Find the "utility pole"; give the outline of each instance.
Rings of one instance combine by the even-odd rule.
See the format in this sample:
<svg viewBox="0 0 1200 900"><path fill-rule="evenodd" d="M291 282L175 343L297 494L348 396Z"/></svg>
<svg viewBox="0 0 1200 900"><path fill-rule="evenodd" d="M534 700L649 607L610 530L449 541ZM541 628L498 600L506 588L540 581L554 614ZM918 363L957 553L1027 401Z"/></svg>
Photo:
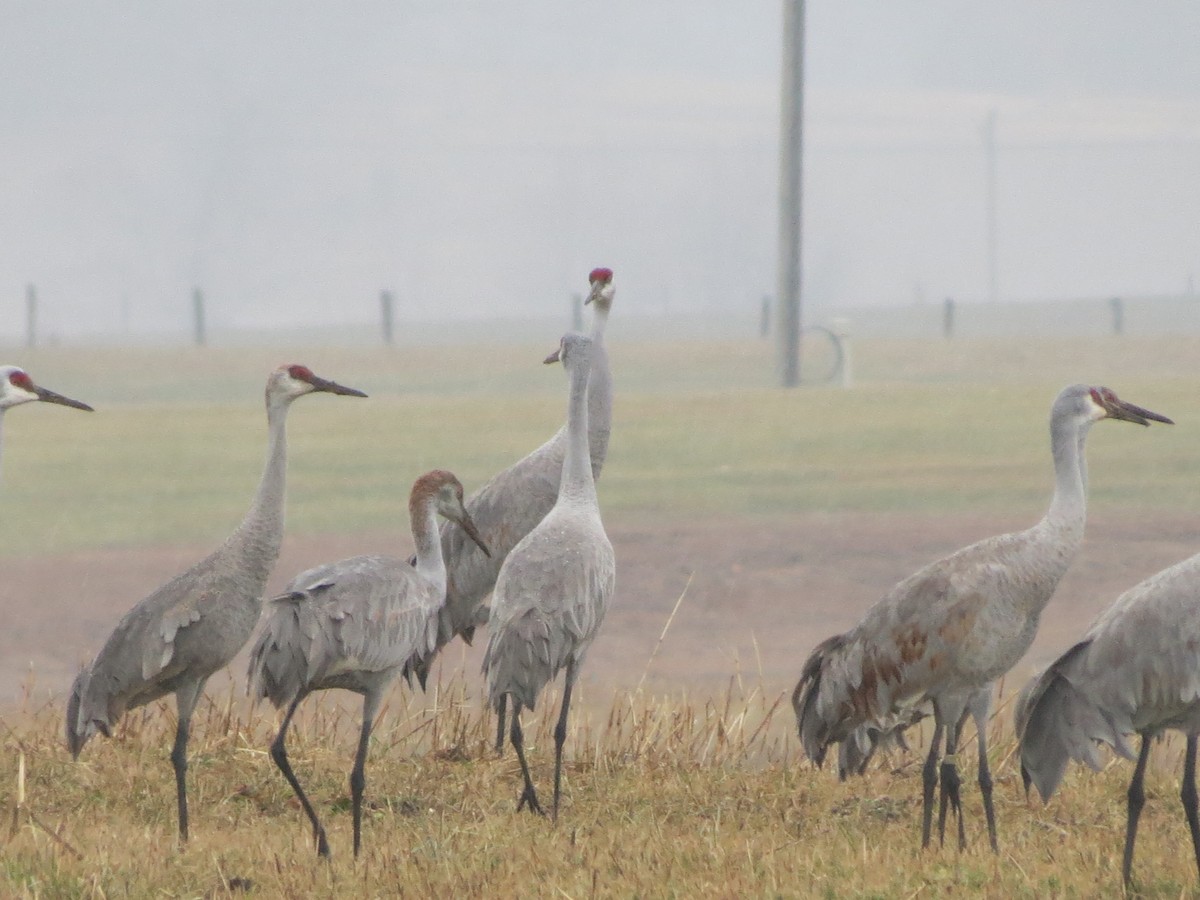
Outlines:
<svg viewBox="0 0 1200 900"><path fill-rule="evenodd" d="M778 339L777 366L781 387L793 387L799 384L801 312L801 223L803 87L805 0L783 0L783 42L781 86L779 217L777 280L778 314L776 318Z"/></svg>

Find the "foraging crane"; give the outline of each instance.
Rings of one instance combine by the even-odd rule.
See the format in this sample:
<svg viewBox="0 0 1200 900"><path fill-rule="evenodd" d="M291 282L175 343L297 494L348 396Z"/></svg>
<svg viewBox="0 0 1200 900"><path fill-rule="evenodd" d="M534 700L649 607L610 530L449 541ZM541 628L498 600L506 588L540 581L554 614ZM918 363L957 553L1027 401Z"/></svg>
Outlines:
<svg viewBox="0 0 1200 900"><path fill-rule="evenodd" d="M489 559L478 554L459 529L447 525L442 528L442 546L447 568L447 588L435 652L460 634L469 644L477 625L487 617L482 605L493 588L506 555L544 518L556 501L567 442L565 425L548 442L495 476L468 498L465 505L493 553ZM598 479L605 459L611 430L612 380L603 337L614 295L612 269L596 267L589 275L590 291L583 304L593 307L591 373L588 388L588 441L593 477ZM408 675L416 674L423 686L435 653L414 662ZM502 751L504 732L504 703L500 707L495 750Z"/></svg>
<svg viewBox="0 0 1200 900"><path fill-rule="evenodd" d="M1200 606L1196 603L1200 582L1200 554L1157 573L1124 593L1095 621L1083 638L1023 688L1016 709L1022 775L1026 785L1035 784L1044 801L1053 796L1072 758L1097 770L1102 766L1096 742L1106 743L1127 760L1135 758L1125 736L1136 733L1141 738L1140 751L1127 795L1127 819L1122 871L1123 884L1129 887L1138 820L1145 800L1143 781L1152 741L1165 730L1179 730L1187 736L1180 796L1191 834L1197 866L1200 871L1200 816L1197 809L1196 768L1197 743L1200 732Z"/></svg>
<svg viewBox="0 0 1200 900"><path fill-rule="evenodd" d="M279 554L283 535L286 464L286 417L293 400L317 392L365 398L362 392L316 376L304 365L289 365L273 370L266 383L266 405L269 437L266 466L252 504L244 520L216 551L148 596L123 617L92 663L75 679L67 709L66 736L73 757L77 758L87 740L98 731L108 736L112 727L125 712L174 693L179 719L171 757L176 779L180 839L188 840L188 815L186 791L187 747L191 717L208 678L229 663L249 639L261 612L263 590Z"/></svg>
<svg viewBox="0 0 1200 900"><path fill-rule="evenodd" d="M93 411L92 407L85 403L67 397L36 385L27 373L16 365L2 365L0 369L0 445L2 445L2 437L4 413L12 407L31 402L42 401L87 411Z"/></svg>
<svg viewBox="0 0 1200 900"><path fill-rule="evenodd" d="M557 499L543 520L513 548L501 568L494 591L489 622L489 639L483 662L490 705L500 713L506 696L512 696L510 739L522 768L524 787L517 809L527 804L532 812L542 814L525 757L519 716L523 708L533 709L540 690L565 667L565 685L555 733L554 820L559 808L562 754L572 690L586 653L602 621L615 586L615 561L612 547L602 524L588 451L588 391L591 340L580 334L564 335L559 350L546 359L547 364L561 361L570 378L565 455Z"/></svg>
<svg viewBox="0 0 1200 900"><path fill-rule="evenodd" d="M269 613L250 657L250 680L256 695L288 709L271 748L271 757L292 787L312 825L319 856L330 857L326 833L290 765L285 746L286 733L299 704L313 691L340 688L360 693L364 699L360 737L350 779L352 799L354 856L358 857L361 841L361 812L369 737L384 693L394 678L413 657L430 653L435 646L439 616L445 597L446 577L437 520L439 514L463 529L486 555L489 551L463 504L463 486L452 473L436 469L418 478L412 488L409 503L411 528L418 555L415 569L406 559L384 556L360 556L316 567L297 575L279 596L270 601Z"/></svg>
<svg viewBox="0 0 1200 900"><path fill-rule="evenodd" d="M938 782L938 762L943 734L946 738L945 758L941 762L939 830L943 841L947 798L957 817L960 847L965 846L955 754L967 713L978 722L979 779L992 849L998 850L986 752L986 715L991 683L1020 660L1034 638L1041 613L1074 556L1083 538L1086 507L1086 466L1082 448L1091 426L1105 417L1147 425L1150 420L1169 423L1170 419L1121 401L1107 388L1076 385L1063 389L1052 406L1050 425L1056 482L1052 502L1044 518L1029 530L987 538L929 565L903 581L878 601L852 630L824 641L810 654L792 698L800 737L807 755L820 766L830 743L845 741L859 728L904 714L904 708L931 704L936 724L923 770L922 847L930 843L933 791Z"/></svg>

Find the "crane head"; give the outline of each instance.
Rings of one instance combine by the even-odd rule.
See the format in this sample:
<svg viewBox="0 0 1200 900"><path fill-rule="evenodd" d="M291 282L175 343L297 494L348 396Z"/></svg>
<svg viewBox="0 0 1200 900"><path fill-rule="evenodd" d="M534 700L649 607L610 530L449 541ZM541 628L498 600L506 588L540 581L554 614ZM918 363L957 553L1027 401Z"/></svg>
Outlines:
<svg viewBox="0 0 1200 900"><path fill-rule="evenodd" d="M363 397L368 396L363 392L317 376L307 366L296 364L279 366L272 374L268 381L267 390L268 402L273 397L279 397L289 401L309 393L322 392L348 396Z"/></svg>
<svg viewBox="0 0 1200 900"><path fill-rule="evenodd" d="M20 367L9 365L0 367L0 410L30 402L41 401L88 411L93 411L92 407L87 404L36 385L28 374Z"/></svg>
<svg viewBox="0 0 1200 900"><path fill-rule="evenodd" d="M1174 424L1171 419L1135 405L1120 400L1112 390L1106 387L1098 386L1089 388L1088 395L1094 410L1093 419L1111 418L1147 426L1153 421L1168 424Z"/></svg>
<svg viewBox="0 0 1200 900"><path fill-rule="evenodd" d="M433 470L418 478L414 484L410 498L410 512L416 521L421 506L432 497L437 513L459 525L487 556L491 556L490 551L465 507L463 486L456 476L445 470Z"/></svg>
<svg viewBox="0 0 1200 900"><path fill-rule="evenodd" d="M575 332L569 332L560 339L559 347L543 360L544 364L553 364L561 362L568 369L582 359L590 359L590 353L592 342L591 337Z"/></svg>
<svg viewBox="0 0 1200 900"><path fill-rule="evenodd" d="M603 267L599 267L592 270L589 275L589 280L591 287L588 297L584 300L584 305L596 302L598 306L607 310L611 304L614 293L614 288L612 284L613 273L611 269Z"/></svg>

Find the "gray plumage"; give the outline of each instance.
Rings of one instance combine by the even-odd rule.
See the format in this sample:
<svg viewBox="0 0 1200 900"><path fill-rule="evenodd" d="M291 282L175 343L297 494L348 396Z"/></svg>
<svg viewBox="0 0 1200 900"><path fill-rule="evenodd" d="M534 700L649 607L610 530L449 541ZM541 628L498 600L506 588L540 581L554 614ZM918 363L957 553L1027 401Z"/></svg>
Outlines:
<svg viewBox="0 0 1200 900"><path fill-rule="evenodd" d="M615 586L615 558L600 516L587 442L587 395L590 364L590 340L571 333L562 339L559 352L547 361L561 360L570 377L566 452L557 500L547 516L510 552L497 578L489 622L489 639L483 663L490 705L499 712L506 697L512 697L510 738L522 768L525 786L517 810L527 803L531 811L541 813L524 754L519 714L523 708L533 709L541 689L565 668L565 682L562 703L555 731L555 783L553 812L556 819L559 804L562 753L572 689L587 651L603 619Z"/></svg>
<svg viewBox="0 0 1200 900"><path fill-rule="evenodd" d="M365 761L370 733L384 693L395 676L415 658L431 653L437 641L438 613L445 599L446 574L438 531L438 515L446 517L474 539L485 556L489 551L464 507L462 486L453 474L438 469L422 476L413 484L409 504L411 527L417 550L415 566L400 557L361 556L315 567L296 576L281 595L273 599L250 659L250 681L256 696L269 698L275 707L288 709L271 750L272 757L294 790L313 828L319 855L330 856L325 831L289 764L285 744L287 729L300 702L313 691L341 688L364 695L360 740L350 780L351 784L355 856L361 845L361 805L365 782Z"/></svg>
<svg viewBox="0 0 1200 900"><path fill-rule="evenodd" d="M2 449L2 441L4 418L6 412L13 407L32 402L46 402L91 412L93 407L37 385L23 369L14 365L1 365L0 370L0 449Z"/></svg>
<svg viewBox="0 0 1200 900"><path fill-rule="evenodd" d="M175 769L181 838L187 841L186 750L191 715L209 677L228 663L249 639L260 614L263 590L279 553L283 535L286 464L286 413L295 399L316 392L365 397L364 393L318 377L302 365L276 368L267 381L268 454L266 466L249 512L231 536L212 554L149 595L123 617L94 660L76 677L68 704L66 728L68 746L75 758L93 733L107 734L125 712L174 693L178 708L178 727L171 757Z"/></svg>
<svg viewBox="0 0 1200 900"><path fill-rule="evenodd" d="M441 528L442 550L447 569L447 595L440 617L437 646L438 650L458 635L470 643L477 625L488 619L483 604L493 588L502 565L509 552L547 515L557 499L567 440L565 425L551 439L510 467L496 475L467 499L466 507L493 555L489 558L480 553L462 531L447 524ZM615 292L612 270L600 268L590 273L591 290L584 304L593 307L592 344L592 364L588 392L588 441L593 477L598 479L606 456L611 426L612 402L612 379L603 336ZM432 654L414 664L413 671L424 684L432 658Z"/></svg>
<svg viewBox="0 0 1200 900"><path fill-rule="evenodd" d="M1100 770L1099 744L1106 744L1126 759L1136 758L1127 736L1139 734L1142 746L1128 794L1123 880L1129 885L1137 823L1144 800L1143 777L1152 740L1166 730L1178 730L1187 736L1181 797L1190 828L1197 865L1200 870L1200 824L1197 817L1195 766L1200 715L1200 554L1159 572L1122 594L1092 625L1082 639L1025 686L1017 702L1016 713L1023 776L1047 801L1059 786L1071 759Z"/></svg>
<svg viewBox="0 0 1200 900"><path fill-rule="evenodd" d="M939 826L943 839L948 800L957 817L960 847L965 845L955 754L966 715L974 715L979 726L979 777L991 845L997 848L984 729L992 682L1017 662L1031 644L1042 611L1073 558L1083 537L1086 506L1086 467L1082 449L1091 424L1106 417L1146 424L1169 419L1120 401L1109 389L1075 385L1062 390L1052 406L1050 426L1056 481L1052 504L1043 519L1028 530L985 539L927 566L892 588L851 631L824 641L810 654L792 698L800 737L806 754L820 766L829 744L845 741L865 725L887 726L890 718L903 715L906 708L932 707L936 725L923 772L922 846L929 845L933 797L942 737L946 736L945 759L941 766Z"/></svg>

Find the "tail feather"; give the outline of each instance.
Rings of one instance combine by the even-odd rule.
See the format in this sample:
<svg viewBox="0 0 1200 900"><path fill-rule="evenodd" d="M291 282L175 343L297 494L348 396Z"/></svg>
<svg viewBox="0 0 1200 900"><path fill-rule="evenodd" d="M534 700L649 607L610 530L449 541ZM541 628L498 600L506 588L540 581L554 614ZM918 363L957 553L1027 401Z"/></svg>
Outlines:
<svg viewBox="0 0 1200 900"><path fill-rule="evenodd" d="M1095 771L1103 765L1098 752L1098 743L1106 743L1122 756L1134 758L1124 734L1130 730L1129 723L1119 721L1112 711L1105 709L1088 690L1086 682L1072 678L1081 657L1090 645L1090 640L1074 646L1025 688L1018 698L1015 714L1020 742L1022 779L1035 785L1043 800L1048 800L1059 786L1071 760L1085 763Z"/></svg>
<svg viewBox="0 0 1200 900"><path fill-rule="evenodd" d="M489 704L493 709L498 709L502 697L509 694L524 708L533 710L541 689L554 678L567 661L569 649L563 636L549 628L535 616L527 615L507 624L505 628L491 632L483 661L483 670L487 677Z"/></svg>
<svg viewBox="0 0 1200 900"><path fill-rule="evenodd" d="M84 668L78 674L73 682L66 709L65 735L67 744L73 759L77 759L87 741L94 732L94 728L89 728L87 724L80 721L80 709L83 695L90 677L90 668Z"/></svg>
<svg viewBox="0 0 1200 900"><path fill-rule="evenodd" d="M819 644L811 653L802 670L801 676L792 696L792 703L796 718L799 737L806 754L818 767L822 766L829 744L841 740L835 734L840 722L830 717L827 713L834 705L827 703L821 695L823 675L828 657L843 645L845 636L837 635Z"/></svg>
<svg viewBox="0 0 1200 900"><path fill-rule="evenodd" d="M291 703L308 682L311 629L305 627L304 621L308 607L304 593L291 593L272 599L270 611L251 652L248 675L249 689L255 698L266 698L278 709Z"/></svg>

